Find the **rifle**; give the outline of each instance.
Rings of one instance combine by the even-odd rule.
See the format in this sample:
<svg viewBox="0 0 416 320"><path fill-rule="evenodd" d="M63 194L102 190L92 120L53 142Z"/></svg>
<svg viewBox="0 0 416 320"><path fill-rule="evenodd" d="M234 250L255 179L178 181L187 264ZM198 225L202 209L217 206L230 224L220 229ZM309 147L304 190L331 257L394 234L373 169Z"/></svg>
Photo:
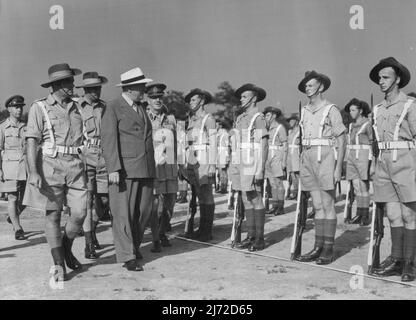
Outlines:
<svg viewBox="0 0 416 320"><path fill-rule="evenodd" d="M232 181L229 180L228 183L228 196L227 205L229 208L232 202L233 193L232 188Z"/></svg>
<svg viewBox="0 0 416 320"><path fill-rule="evenodd" d="M380 263L380 247L382 239L384 236L384 226L383 222L384 214L384 203L376 203L373 199L372 219L370 239L370 243L367 261L368 267L368 274L372 274L379 267ZM373 133L373 153L375 161L379 155L378 143L375 132L374 127L372 127ZM371 105L373 108L373 94L371 94ZM373 124L374 122L374 113L373 115Z"/></svg>
<svg viewBox="0 0 416 320"><path fill-rule="evenodd" d="M348 186L346 197L344 211L344 223L348 223L351 221L352 217L352 207L355 197L353 185L352 181L349 181Z"/></svg>
<svg viewBox="0 0 416 320"><path fill-rule="evenodd" d="M244 218L244 209L242 200L241 193L242 192L238 191L234 202L234 207L233 224L231 236L231 247L235 247L236 244L241 243L241 233L242 225Z"/></svg>
<svg viewBox="0 0 416 320"><path fill-rule="evenodd" d="M263 184L263 201L266 211L269 210L269 197L267 193L267 179L265 176Z"/></svg>
<svg viewBox="0 0 416 320"><path fill-rule="evenodd" d="M194 231L194 218L196 214L197 210L197 206L196 199L197 194L195 186L191 185L191 200L190 200L186 219L185 228L185 237L188 238L192 236Z"/></svg>
<svg viewBox="0 0 416 320"><path fill-rule="evenodd" d="M297 259L301 254L302 235L306 227L307 214L308 198L308 193L301 190L301 183L299 183L297 199L297 204L295 216L294 231L292 238L291 248L290 250L291 256L291 260ZM300 143L299 148L299 155L301 158L302 150L302 128L300 125L299 132L299 139ZM302 110L301 101L299 101L299 115L301 115Z"/></svg>

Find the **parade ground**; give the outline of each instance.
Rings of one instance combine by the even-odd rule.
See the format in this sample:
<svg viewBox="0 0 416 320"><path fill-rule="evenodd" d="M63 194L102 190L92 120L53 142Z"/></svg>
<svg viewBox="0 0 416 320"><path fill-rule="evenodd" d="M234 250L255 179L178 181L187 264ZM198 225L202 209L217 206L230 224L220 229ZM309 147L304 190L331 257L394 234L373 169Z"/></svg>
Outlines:
<svg viewBox="0 0 416 320"><path fill-rule="evenodd" d="M216 195L216 210L212 241L208 245L175 237L183 232L188 204L176 205L170 236L172 247L164 248L162 253L150 253L151 239L150 229L146 233L142 249L144 272L129 272L116 263L110 222L100 223L97 236L103 248L98 251L100 256L97 260L88 260L83 257L84 238L77 238L74 243L74 253L83 264L83 270L79 272L68 270L70 280L63 283L62 287L50 285L49 269L52 265L49 249L43 234L44 218L40 211L26 209L22 215L22 225L28 237L27 241L16 241L10 225L6 221L7 203L3 202L0 209L0 299L137 299L144 300L167 299L200 299L205 300L220 299L306 299L310 300L329 299L413 299L416 295L416 283L400 284L400 277L390 277L385 281L367 276L367 256L369 244L370 226L344 225L343 221L344 195L336 204L338 223L335 243L336 261L327 267L290 261L290 248L296 205L295 201L286 201L286 214L282 216L267 216L265 230L266 249L254 254L239 250L231 250L230 235L234 212L227 210L227 195ZM308 220L307 229L304 234L302 252L307 252L312 248L314 239L313 220ZM385 235L381 248L382 260L390 253L390 234L387 220L385 219ZM63 216L62 226L67 217ZM343 193L347 189L343 183Z"/></svg>

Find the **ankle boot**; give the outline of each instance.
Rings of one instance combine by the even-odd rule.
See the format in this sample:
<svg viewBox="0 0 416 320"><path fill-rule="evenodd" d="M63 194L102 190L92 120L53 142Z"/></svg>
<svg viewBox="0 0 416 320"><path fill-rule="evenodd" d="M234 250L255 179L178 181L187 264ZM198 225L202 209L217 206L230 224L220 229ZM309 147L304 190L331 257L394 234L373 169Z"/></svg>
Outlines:
<svg viewBox="0 0 416 320"><path fill-rule="evenodd" d="M278 200L277 203L277 210L274 214L275 216L282 215L285 213L284 210L284 200Z"/></svg>
<svg viewBox="0 0 416 320"><path fill-rule="evenodd" d="M360 222L360 226L366 226L370 224L371 222L370 218L369 217L369 208L363 208L362 213L361 221Z"/></svg>
<svg viewBox="0 0 416 320"><path fill-rule="evenodd" d="M53 277L54 275L55 282L63 281L67 281L67 276L64 259L64 252L63 247L57 247L51 249L51 254L53 258L54 265L58 267L56 268Z"/></svg>
<svg viewBox="0 0 416 320"><path fill-rule="evenodd" d="M86 243L86 246L84 250L86 260L87 259L97 259L98 257L97 252L96 254L95 248L93 243Z"/></svg>
<svg viewBox="0 0 416 320"><path fill-rule="evenodd" d="M249 246L248 251L252 252L256 251L260 251L264 249L265 247L265 242L263 238L256 238L256 240Z"/></svg>
<svg viewBox="0 0 416 320"><path fill-rule="evenodd" d="M314 248L308 253L304 255L298 257L296 260L302 262L311 262L317 260L320 256L322 252L323 248L323 245L318 246L315 244Z"/></svg>
<svg viewBox="0 0 416 320"><path fill-rule="evenodd" d="M401 281L406 282L414 281L415 277L413 269L413 261L408 259L406 259L404 263L403 271L401 277Z"/></svg>
<svg viewBox="0 0 416 320"><path fill-rule="evenodd" d="M333 244L324 244L323 249L320 256L316 261L316 264L320 265L324 265L332 263L334 259L333 246Z"/></svg>
<svg viewBox="0 0 416 320"><path fill-rule="evenodd" d="M236 248L241 249L246 249L248 248L254 243L255 239L254 237L249 237L249 236L241 242L236 244Z"/></svg>
<svg viewBox="0 0 416 320"><path fill-rule="evenodd" d="M62 239L62 244L64 251L64 253L65 261L68 267L69 268L73 270L78 270L82 268L82 264L76 259L72 252L72 247L74 239L69 239L65 233Z"/></svg>
<svg viewBox="0 0 416 320"><path fill-rule="evenodd" d="M95 223L94 228L91 233L92 239L92 243L94 247L95 250L100 250L101 248L101 247L98 241L96 234L96 227L98 223L99 222Z"/></svg>

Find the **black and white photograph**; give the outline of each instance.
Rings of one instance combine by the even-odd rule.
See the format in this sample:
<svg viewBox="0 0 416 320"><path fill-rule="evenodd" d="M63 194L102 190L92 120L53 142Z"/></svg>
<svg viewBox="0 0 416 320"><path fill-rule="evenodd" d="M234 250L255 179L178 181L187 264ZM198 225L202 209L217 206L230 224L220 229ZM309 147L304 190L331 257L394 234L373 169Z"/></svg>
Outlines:
<svg viewBox="0 0 416 320"><path fill-rule="evenodd" d="M415 300L416 293L416 1L412 0L82 0L0 0L0 275L0 300L140 300L142 305L159 303L146 312L162 319L201 319L205 317L259 318L259 300Z"/></svg>

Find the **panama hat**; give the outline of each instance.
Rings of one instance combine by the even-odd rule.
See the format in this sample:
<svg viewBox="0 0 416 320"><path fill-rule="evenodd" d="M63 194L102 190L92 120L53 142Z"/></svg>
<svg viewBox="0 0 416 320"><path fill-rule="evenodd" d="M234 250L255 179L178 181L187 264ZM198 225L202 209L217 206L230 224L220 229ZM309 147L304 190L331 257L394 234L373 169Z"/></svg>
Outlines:
<svg viewBox="0 0 416 320"><path fill-rule="evenodd" d="M145 77L144 73L142 71L139 67L137 67L120 74L121 82L115 86L120 87L132 85L146 83L152 82L154 80Z"/></svg>

